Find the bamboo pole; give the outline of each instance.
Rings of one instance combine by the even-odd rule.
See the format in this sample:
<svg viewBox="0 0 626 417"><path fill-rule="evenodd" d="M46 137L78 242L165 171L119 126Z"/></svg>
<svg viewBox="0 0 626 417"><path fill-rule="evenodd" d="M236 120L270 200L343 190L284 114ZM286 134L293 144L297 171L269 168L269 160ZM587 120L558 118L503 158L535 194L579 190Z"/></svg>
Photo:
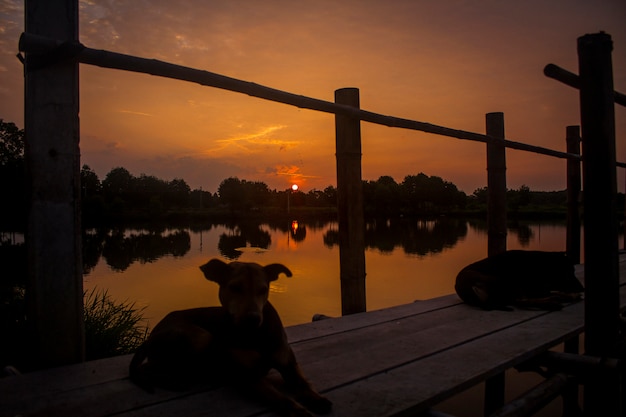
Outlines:
<svg viewBox="0 0 626 417"><path fill-rule="evenodd" d="M78 63L70 60L60 61L43 68L34 69L36 57L28 53L25 62L25 156L30 197L26 239L28 255L28 277L26 290L27 306L27 317L32 337L29 344L34 350L31 357L36 367L50 367L82 361L84 357L84 342L82 268L80 214L80 168L78 104L79 96ZM44 2L25 1L25 25L29 32L43 36L78 41L78 0L49 0Z"/></svg>
<svg viewBox="0 0 626 417"><path fill-rule="evenodd" d="M617 191L616 172L614 97L611 56L612 40L605 32L578 37L578 45L583 168L584 239L585 261L584 265L585 285L585 354L606 358L615 355L619 336L620 319L619 312L618 226L616 212L616 197ZM585 385L584 397L585 411L588 415L618 415L620 406L620 384L619 377L607 375Z"/></svg>
<svg viewBox="0 0 626 417"><path fill-rule="evenodd" d="M50 60L75 58L82 63L108 68L136 72L197 83L204 86L219 88L289 105L334 114L339 114L372 123L392 127L412 130L465 140L487 143L495 140L509 148L561 158L571 158L580 159L579 155L573 155L541 147L476 133L436 125L424 122L389 116L371 112L345 105L299 95L210 72L177 65L153 59L148 59L102 50L91 49L77 42L66 44L50 38L35 36L30 33L22 33L19 44L19 51L30 52L48 56Z"/></svg>
<svg viewBox="0 0 626 417"><path fill-rule="evenodd" d="M580 264L580 245L581 239L580 228L581 224L580 222L579 203L581 187L581 175L580 162L573 159L567 159L567 217L566 240L566 252L574 264ZM567 126L566 131L566 144L568 153L576 154L580 154L580 126Z"/></svg>
<svg viewBox="0 0 626 417"><path fill-rule="evenodd" d="M340 243L340 268L342 311L342 315L346 315L366 311L365 260L363 196L361 170L361 140L360 121L354 118L337 114L336 119L337 194L339 235ZM343 88L335 91L335 102L348 106L359 107L359 90L354 88Z"/></svg>

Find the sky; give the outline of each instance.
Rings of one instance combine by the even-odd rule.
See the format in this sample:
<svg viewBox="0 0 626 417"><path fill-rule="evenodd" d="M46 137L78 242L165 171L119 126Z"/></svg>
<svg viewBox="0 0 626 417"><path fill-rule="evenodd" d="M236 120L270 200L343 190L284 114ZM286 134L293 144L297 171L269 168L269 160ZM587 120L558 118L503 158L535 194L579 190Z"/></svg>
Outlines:
<svg viewBox="0 0 626 417"><path fill-rule="evenodd" d="M504 112L506 139L564 151L566 126L579 124L578 91L542 75L545 64L553 63L578 73L577 37L605 30L613 38L614 89L626 93L626 2L622 0L438 0L263 0L132 0L80 0L80 41L88 47L166 61L332 102L336 88L359 87L361 109L484 134L486 113ZM81 164L88 164L102 180L112 168L123 166L135 175L153 175L166 180L182 178L192 187L215 192L221 181L229 177L265 182L271 189L284 190L296 182L304 192L336 184L334 115L305 110L196 84L80 64L80 132ZM362 122L362 176L371 181L388 174L398 182L420 172L445 179L468 194L487 183L485 145L424 133L384 127ZM23 69L16 57L19 34L24 30L23 1L0 0L0 118L23 127ZM566 188L565 160L507 149L507 187L514 190L525 184L533 190L560 190ZM626 161L626 108L616 105L617 160ZM618 169L619 188L623 192L625 171Z"/></svg>

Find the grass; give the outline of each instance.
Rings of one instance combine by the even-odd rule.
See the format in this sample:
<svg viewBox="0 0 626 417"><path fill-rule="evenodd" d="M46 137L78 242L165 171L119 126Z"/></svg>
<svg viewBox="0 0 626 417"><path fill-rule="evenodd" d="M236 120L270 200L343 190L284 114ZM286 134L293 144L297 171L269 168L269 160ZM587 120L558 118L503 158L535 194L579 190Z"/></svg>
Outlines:
<svg viewBox="0 0 626 417"><path fill-rule="evenodd" d="M90 360L132 353L145 339L148 333L148 326L144 324L143 314L144 308L136 308L134 303L126 301L122 302L117 302L111 299L106 290L100 291L95 288L85 293L84 298L85 342L86 359Z"/></svg>

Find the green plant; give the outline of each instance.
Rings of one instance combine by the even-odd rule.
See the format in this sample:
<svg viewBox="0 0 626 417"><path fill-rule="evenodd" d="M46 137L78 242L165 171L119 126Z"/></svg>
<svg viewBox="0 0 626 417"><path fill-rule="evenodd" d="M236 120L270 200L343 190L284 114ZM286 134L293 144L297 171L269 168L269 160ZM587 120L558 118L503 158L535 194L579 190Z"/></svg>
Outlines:
<svg viewBox="0 0 626 417"><path fill-rule="evenodd" d="M135 308L135 304L127 301L117 302L111 299L106 290L100 291L95 288L84 294L85 345L86 359L90 360L126 354L134 351L145 339L148 333L148 326L143 324L144 320L143 315L144 308Z"/></svg>

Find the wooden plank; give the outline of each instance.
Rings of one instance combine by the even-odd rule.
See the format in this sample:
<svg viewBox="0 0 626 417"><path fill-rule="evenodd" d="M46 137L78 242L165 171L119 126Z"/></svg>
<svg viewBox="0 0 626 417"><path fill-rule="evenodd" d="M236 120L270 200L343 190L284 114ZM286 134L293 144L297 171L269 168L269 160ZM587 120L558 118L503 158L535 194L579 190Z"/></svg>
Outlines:
<svg viewBox="0 0 626 417"><path fill-rule="evenodd" d="M364 327L357 330L314 339L294 345L294 349L305 372L319 389L326 390L379 374L462 343L465 339L512 326L519 322L543 313L533 312L487 312L473 309L464 305L459 305L454 308L435 311L427 315L412 316L377 326ZM105 415L109 413L149 406L151 411L156 413L162 407L171 407L167 402L180 396L172 393L146 394L125 380L87 386L70 391L45 393L36 400L19 401L7 408L26 415L39 413L46 409L46 414L54 415L56 409L60 415L68 410L76 411L89 406L93 416ZM229 402L217 401L212 408L218 414L222 414L221 406L231 410L234 405ZM95 398L104 403L102 407L92 407ZM215 395L213 390L200 396ZM478 314L467 314L471 310ZM193 401L187 397L184 402ZM115 397L115 401L106 399Z"/></svg>
<svg viewBox="0 0 626 417"><path fill-rule="evenodd" d="M121 379L97 385L91 385L56 394L50 393L38 396L36 400L16 401L2 406L1 416L26 416L65 417L70 416L93 417L107 416L138 408L173 400L182 401L191 394L203 390L197 389L192 391L182 392L160 391L156 394L149 393L139 388L127 379Z"/></svg>
<svg viewBox="0 0 626 417"><path fill-rule="evenodd" d="M0 399L0 409L4 408L11 401L27 402L31 399L46 395L55 395L67 391L71 391L84 386L95 385L128 377L128 365L132 356L125 355L116 357L86 362L78 364L41 371L0 379L0 391L3 395Z"/></svg>
<svg viewBox="0 0 626 417"><path fill-rule="evenodd" d="M310 339L358 329L405 318L409 316L429 313L429 312L454 306L463 303L455 294L435 298L373 311L335 318L293 326L286 328L287 335L289 340L292 344Z"/></svg>
<svg viewBox="0 0 626 417"><path fill-rule="evenodd" d="M257 402L247 399L233 389L228 387L224 387L210 391L195 393L181 400L177 399L151 404L140 408L136 408L124 413L124 417L155 417L162 416L167 417L180 415L186 417L227 416L248 417L257 416L263 413L274 416L276 415Z"/></svg>
<svg viewBox="0 0 626 417"><path fill-rule="evenodd" d="M303 363L304 370L321 389L335 388L374 375L383 374L411 363L461 345L467 341L476 339L515 326L542 315L537 312L522 311L509 313L490 311L471 311L469 307L459 306L455 311L435 312L422 319L412 322L409 318L390 325L365 329L347 334L314 340L302 346L295 346L296 354Z"/></svg>
<svg viewBox="0 0 626 417"><path fill-rule="evenodd" d="M525 323L468 342L451 349L447 349L417 361L332 390L327 395L335 403L335 415L388 416L424 410L453 395L491 376L520 363L538 353L558 343L568 336L580 332L579 318L583 313L583 303L578 303L560 312L538 317Z"/></svg>
<svg viewBox="0 0 626 417"><path fill-rule="evenodd" d="M14 378L6 386L2 383L9 380L0 380L0 386L3 392L9 397L29 397L48 391L56 393L87 385L97 384L127 377L128 368L132 355L126 355L103 359L21 375ZM398 320L414 315L424 314L437 310L461 304L455 294L437 298L349 316L293 326L287 328L288 337L292 344L344 332Z"/></svg>

